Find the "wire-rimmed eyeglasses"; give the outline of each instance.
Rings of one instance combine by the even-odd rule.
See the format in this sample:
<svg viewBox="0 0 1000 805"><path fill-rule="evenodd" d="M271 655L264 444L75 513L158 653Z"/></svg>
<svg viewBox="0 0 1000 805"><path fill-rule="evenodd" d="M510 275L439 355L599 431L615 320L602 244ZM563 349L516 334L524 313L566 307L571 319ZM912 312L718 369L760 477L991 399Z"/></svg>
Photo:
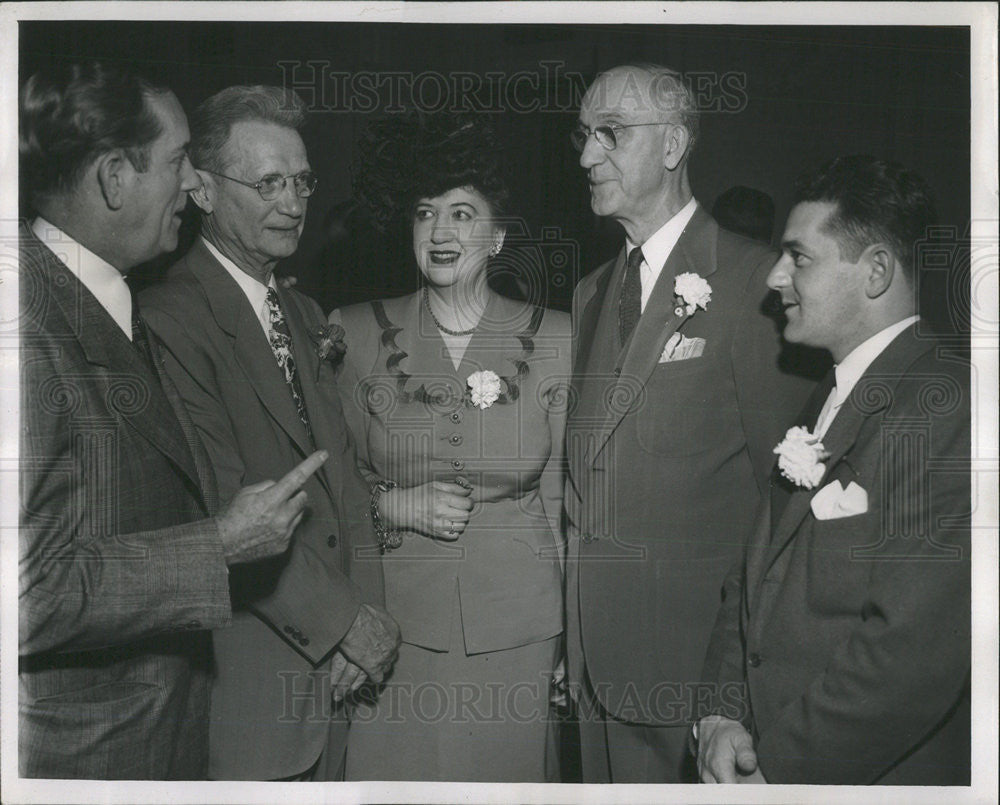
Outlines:
<svg viewBox="0 0 1000 805"><path fill-rule="evenodd" d="M200 168L206 172L257 190L261 198L266 201L274 200L281 194L287 185L287 180L292 179L296 195L303 198L311 196L318 183L318 177L311 171L303 171L299 173L286 176L278 174L269 174L264 176L256 182L248 182L207 169Z"/></svg>
<svg viewBox="0 0 1000 805"><path fill-rule="evenodd" d="M573 147L579 152L583 152L591 134L593 134L598 143L607 151L614 151L618 145L617 132L624 129L643 126L668 125L673 125L665 121L644 123L624 124L615 123L600 125L592 129L580 123L570 132L570 137Z"/></svg>

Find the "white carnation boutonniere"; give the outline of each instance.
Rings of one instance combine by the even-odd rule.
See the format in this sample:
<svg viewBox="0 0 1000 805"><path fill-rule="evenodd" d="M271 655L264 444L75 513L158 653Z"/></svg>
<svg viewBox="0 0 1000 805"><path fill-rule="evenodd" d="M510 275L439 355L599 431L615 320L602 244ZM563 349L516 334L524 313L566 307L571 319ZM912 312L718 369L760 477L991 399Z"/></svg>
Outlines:
<svg viewBox="0 0 1000 805"><path fill-rule="evenodd" d="M474 406L485 409L493 405L501 395L501 381L499 376L491 370L473 372L467 379L469 390L469 398Z"/></svg>
<svg viewBox="0 0 1000 805"><path fill-rule="evenodd" d="M692 316L698 307L704 310L711 299L712 288L708 282L698 274L691 272L685 272L675 277L674 292L677 302L675 312L677 316L685 315Z"/></svg>
<svg viewBox="0 0 1000 805"><path fill-rule="evenodd" d="M818 437L813 434L805 427L797 426L789 429L782 440L772 451L778 455L778 467L783 476L798 486L808 489L814 488L823 478L826 468L822 462L830 455Z"/></svg>

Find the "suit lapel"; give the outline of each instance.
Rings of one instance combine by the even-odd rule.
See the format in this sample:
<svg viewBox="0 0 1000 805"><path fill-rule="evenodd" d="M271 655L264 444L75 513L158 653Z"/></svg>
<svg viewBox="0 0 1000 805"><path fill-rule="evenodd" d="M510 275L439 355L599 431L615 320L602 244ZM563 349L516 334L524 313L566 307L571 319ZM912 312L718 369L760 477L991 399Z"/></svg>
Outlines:
<svg viewBox="0 0 1000 805"><path fill-rule="evenodd" d="M187 258L188 265L203 289L209 306L219 327L232 341L234 362L240 367L262 404L274 420L298 447L304 456L312 452L304 425L299 417L297 408L258 319L241 288L199 239L193 247ZM307 360L307 366L299 368L300 376L304 370L315 372L315 365ZM297 361L302 348L293 353Z"/></svg>
<svg viewBox="0 0 1000 805"><path fill-rule="evenodd" d="M343 448L343 430L332 426L332 419L341 412L339 398L335 393L323 394L324 388L333 389L332 380L324 387L317 380L320 367L318 353L309 334L309 327L295 299L279 285L277 291L292 341L292 351L296 366L304 404L317 447L329 447L332 455ZM328 490L339 498L343 479L338 462L328 461L317 475ZM312 446L307 444L299 446L307 452L311 451ZM304 427L301 429L302 438L308 442ZM301 425L296 409L295 420Z"/></svg>
<svg viewBox="0 0 1000 805"><path fill-rule="evenodd" d="M601 268L588 298L580 300L581 311L577 335L578 348L574 364L574 383L577 383L577 378L587 368L593 344L598 331L598 324L601 314L602 308L606 308L609 302L608 289L611 284L612 277L620 277L624 269L625 258L623 249L616 260L608 263Z"/></svg>
<svg viewBox="0 0 1000 805"><path fill-rule="evenodd" d="M915 337L915 327L911 327L898 336L869 366L837 414L823 439L823 444L831 454L825 463L826 471L820 482L812 490L798 489L792 493L778 523L773 524L773 533L764 569L769 568L798 532L800 526L809 513L812 497L834 478L838 465L855 444L867 419L880 413L890 405L896 384L906 368L921 353L933 347Z"/></svg>
<svg viewBox="0 0 1000 805"><path fill-rule="evenodd" d="M88 363L105 371L90 374L90 379L105 386L104 396L108 406L177 466L189 479L197 490L202 490L201 482L183 432L161 384L161 376L153 374L149 366L117 324L93 295L64 264L48 251L44 256L50 297L60 309L67 322L78 322L77 337Z"/></svg>
<svg viewBox="0 0 1000 805"><path fill-rule="evenodd" d="M662 269L630 341L624 346L620 357L621 373L609 398L620 403L607 406L607 418L591 459L595 459L628 411L640 403L643 397L642 391L656 366L669 337L683 326L688 317L683 311L677 315L673 291L675 277L684 272L692 272L707 278L715 272L717 263L716 257L717 225L699 206L668 257ZM695 315L712 315L711 310L698 310Z"/></svg>

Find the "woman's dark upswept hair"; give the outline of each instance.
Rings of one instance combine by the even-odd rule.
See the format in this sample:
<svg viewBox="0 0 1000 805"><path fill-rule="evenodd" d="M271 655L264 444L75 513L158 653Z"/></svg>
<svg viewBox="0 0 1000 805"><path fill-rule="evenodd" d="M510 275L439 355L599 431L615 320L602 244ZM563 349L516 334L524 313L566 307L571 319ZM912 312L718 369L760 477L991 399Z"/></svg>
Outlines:
<svg viewBox="0 0 1000 805"><path fill-rule="evenodd" d="M429 113L409 112L371 122L358 147L358 156L353 168L353 187L355 200L368 209L372 217L382 228L410 214L419 199L436 197L454 188L472 187L488 201L494 218L506 214L508 190L502 174L496 135L488 116L447 112Z"/></svg>

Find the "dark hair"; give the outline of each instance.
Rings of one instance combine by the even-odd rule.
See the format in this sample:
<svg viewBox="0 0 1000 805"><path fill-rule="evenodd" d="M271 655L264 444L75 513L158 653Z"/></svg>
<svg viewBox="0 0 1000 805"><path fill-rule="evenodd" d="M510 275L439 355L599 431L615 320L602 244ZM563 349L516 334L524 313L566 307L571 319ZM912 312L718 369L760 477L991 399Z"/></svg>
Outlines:
<svg viewBox="0 0 1000 805"><path fill-rule="evenodd" d="M96 62L59 64L31 76L21 90L19 144L21 181L27 196L35 200L72 190L95 159L116 148L122 149L136 170L142 172L148 168L149 146L161 133L161 124L147 101L149 97L169 92L115 65Z"/></svg>
<svg viewBox="0 0 1000 805"><path fill-rule="evenodd" d="M369 209L374 220L384 229L392 220L410 213L418 199L436 197L454 188L471 186L489 203L494 218L507 213L508 189L502 173L495 131L487 116L441 112L437 113L407 113L371 122L358 147L358 156L353 169L354 198Z"/></svg>
<svg viewBox="0 0 1000 805"><path fill-rule="evenodd" d="M247 121L267 122L299 131L305 124L305 106L302 100L294 91L274 86L255 85L251 86L231 86L209 97L197 107L190 120L191 136L191 159L195 167L219 172L226 168L222 161L222 153L228 141L232 127L236 122Z"/></svg>
<svg viewBox="0 0 1000 805"><path fill-rule="evenodd" d="M881 160L869 155L852 155L833 159L816 172L802 177L796 185L795 202L827 202L836 204L836 209L825 222L824 229L837 239L842 258L854 262L868 246L881 241L890 245L906 276L912 279L914 274L914 247L935 221L936 215L928 186L921 177L897 163Z"/></svg>
<svg viewBox="0 0 1000 805"><path fill-rule="evenodd" d="M772 198L765 192L745 186L734 186L721 194L716 200L712 209L712 215L720 226L728 230L770 244L774 225L775 207Z"/></svg>

